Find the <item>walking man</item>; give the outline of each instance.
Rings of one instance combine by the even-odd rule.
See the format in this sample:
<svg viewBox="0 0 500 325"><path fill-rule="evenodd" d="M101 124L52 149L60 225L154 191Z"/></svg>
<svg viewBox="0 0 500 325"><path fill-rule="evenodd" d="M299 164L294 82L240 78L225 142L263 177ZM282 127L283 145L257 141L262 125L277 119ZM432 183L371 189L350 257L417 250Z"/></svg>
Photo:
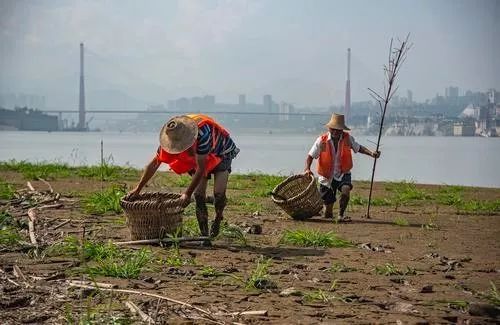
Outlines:
<svg viewBox="0 0 500 325"><path fill-rule="evenodd" d="M318 137L309 152L306 161L304 172L308 175L312 175L311 166L313 159L318 159L317 171L319 175L320 193L325 207L324 218L333 218L333 205L336 200L336 193L340 191L338 222L348 222L352 220L345 213L349 200L350 193L353 187L351 180L351 171L353 164L351 150L357 153L359 152L377 159L380 155L380 151L373 152L356 142L353 136L346 132L350 130L345 124L344 115L338 114L333 114L330 120L326 125L328 131Z"/></svg>
<svg viewBox="0 0 500 325"><path fill-rule="evenodd" d="M183 206L189 205L193 193L196 204L196 215L200 231L202 236L209 236L208 217L208 212L206 204L206 192L208 179L214 174L214 205L216 214L210 230L210 236L215 237L219 234L220 226L223 216L223 212L226 205L226 189L232 162L239 151L226 129L210 117L202 114L190 114L172 117L162 128L160 134L160 145L156 154L146 166L138 185L130 192L131 196L138 195L162 163L167 163L173 171L178 174L189 173L192 177L191 183L183 193L181 197Z"/></svg>

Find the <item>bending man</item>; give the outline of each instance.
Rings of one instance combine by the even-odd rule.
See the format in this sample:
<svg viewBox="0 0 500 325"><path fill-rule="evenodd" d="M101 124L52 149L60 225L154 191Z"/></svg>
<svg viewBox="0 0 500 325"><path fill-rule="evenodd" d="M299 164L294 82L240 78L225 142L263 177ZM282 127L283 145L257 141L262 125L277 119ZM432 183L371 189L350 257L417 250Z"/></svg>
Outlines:
<svg viewBox="0 0 500 325"><path fill-rule="evenodd" d="M131 196L138 194L157 170L162 163L167 163L173 171L178 174L189 173L192 177L191 183L183 193L181 197L183 206L187 206L191 202L191 197L194 193L196 205L196 215L200 231L203 236L209 236L208 219L208 211L206 205L206 192L208 179L214 174L214 204L216 215L211 227L210 236L214 237L218 235L223 217L223 212L226 205L226 192L228 176L231 171L231 165L239 150L231 138L227 130L210 117L202 114L190 114L172 117L163 127L160 134L160 145L156 154L147 165L137 186L130 192Z"/></svg>

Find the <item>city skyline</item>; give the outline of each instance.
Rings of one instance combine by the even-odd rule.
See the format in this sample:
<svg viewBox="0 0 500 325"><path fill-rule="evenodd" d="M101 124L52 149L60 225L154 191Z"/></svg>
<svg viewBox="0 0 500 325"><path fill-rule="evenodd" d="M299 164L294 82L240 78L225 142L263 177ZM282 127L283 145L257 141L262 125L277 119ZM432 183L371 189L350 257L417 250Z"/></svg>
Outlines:
<svg viewBox="0 0 500 325"><path fill-rule="evenodd" d="M0 38L2 42L0 88L2 92L35 93L48 98L47 106L73 106L78 103L78 45L80 41L86 43L86 87L89 107L98 105L102 98L117 97L117 101L151 104L166 103L168 99L212 94L222 102L238 102L237 94L245 94L245 102L260 102L263 95L267 94L298 106L318 106L341 105L344 100L345 89L346 49L352 47L352 102L370 99L366 87L380 89L390 37L404 37L409 31L414 46L400 76L401 96L410 88L416 101L429 99L451 85L476 91L492 88L500 89L499 42L494 40L498 34L500 6L498 2L485 0L475 2L447 1L402 1L362 2L318 1L313 4L301 1L186 1L150 2L148 7L138 6L134 1L116 2L75 1L63 2L23 2L5 1L0 4ZM390 21L381 16L388 8L395 12Z"/></svg>

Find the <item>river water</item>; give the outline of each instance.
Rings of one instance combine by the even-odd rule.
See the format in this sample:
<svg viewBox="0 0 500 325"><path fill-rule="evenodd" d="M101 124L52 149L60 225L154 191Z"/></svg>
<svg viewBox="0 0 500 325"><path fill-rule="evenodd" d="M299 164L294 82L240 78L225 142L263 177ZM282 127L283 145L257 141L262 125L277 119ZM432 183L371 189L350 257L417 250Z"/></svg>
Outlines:
<svg viewBox="0 0 500 325"><path fill-rule="evenodd" d="M383 137L382 142L382 155L377 164L375 180L391 181L410 180L418 183L463 185L500 188L500 138L462 137ZM158 145L158 133L140 133L92 132L88 133L3 131L0 135L0 160L26 160L34 162L63 162L73 165L98 164L100 160L100 141L104 141L104 157L111 157L114 164L143 167L155 152ZM233 171L240 173L255 172L288 175L302 171L306 155L317 135L305 134L292 135L288 134L241 133L233 133L233 137L241 152L233 163ZM358 153L354 157L353 180L369 180L372 168L372 158ZM374 148L375 137L357 136L356 141L370 148Z"/></svg>

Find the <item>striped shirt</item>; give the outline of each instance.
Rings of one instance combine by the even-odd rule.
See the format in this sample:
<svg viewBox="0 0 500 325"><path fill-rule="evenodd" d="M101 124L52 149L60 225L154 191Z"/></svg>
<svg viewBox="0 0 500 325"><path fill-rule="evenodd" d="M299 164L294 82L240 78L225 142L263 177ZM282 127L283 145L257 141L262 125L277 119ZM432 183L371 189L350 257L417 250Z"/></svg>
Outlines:
<svg viewBox="0 0 500 325"><path fill-rule="evenodd" d="M207 124L198 129L197 144L197 154L204 155L209 153L213 153L218 156L222 156L227 154L231 152L237 148L230 136L224 136L222 135L218 136L216 144L214 150L211 150L213 146L213 137L212 135L213 129Z"/></svg>

